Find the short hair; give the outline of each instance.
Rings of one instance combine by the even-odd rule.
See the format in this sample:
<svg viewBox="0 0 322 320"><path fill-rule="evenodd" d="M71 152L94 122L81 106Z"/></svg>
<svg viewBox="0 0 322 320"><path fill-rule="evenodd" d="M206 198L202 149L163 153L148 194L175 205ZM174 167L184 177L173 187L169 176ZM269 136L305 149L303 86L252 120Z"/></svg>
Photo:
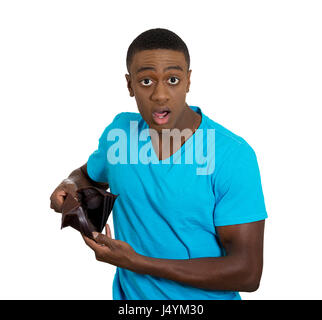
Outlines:
<svg viewBox="0 0 322 320"><path fill-rule="evenodd" d="M133 57L136 53L144 50L163 49L168 49L182 52L184 54L189 70L190 66L190 57L188 49L185 43L178 35L171 31L166 29L160 28L154 28L146 31L137 36L130 45L127 52L126 63L128 71L130 70L130 66L132 62Z"/></svg>

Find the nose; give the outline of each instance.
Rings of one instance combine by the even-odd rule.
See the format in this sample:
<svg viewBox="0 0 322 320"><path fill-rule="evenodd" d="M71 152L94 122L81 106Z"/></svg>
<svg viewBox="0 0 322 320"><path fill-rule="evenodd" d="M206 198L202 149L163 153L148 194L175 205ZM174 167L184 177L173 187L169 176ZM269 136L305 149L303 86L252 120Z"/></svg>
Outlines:
<svg viewBox="0 0 322 320"><path fill-rule="evenodd" d="M151 96L151 100L158 103L159 104L163 104L168 101L169 97L168 93L168 89L165 84L161 81L157 83L153 91Z"/></svg>

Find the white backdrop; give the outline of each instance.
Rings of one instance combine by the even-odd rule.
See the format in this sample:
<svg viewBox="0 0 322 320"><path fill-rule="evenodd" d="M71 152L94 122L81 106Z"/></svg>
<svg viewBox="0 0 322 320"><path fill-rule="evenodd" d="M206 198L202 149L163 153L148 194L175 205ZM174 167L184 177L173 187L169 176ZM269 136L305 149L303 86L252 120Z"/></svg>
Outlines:
<svg viewBox="0 0 322 320"><path fill-rule="evenodd" d="M49 209L49 198L56 185L73 170L86 162L89 155L97 146L99 136L116 114L122 111L137 111L134 98L129 97L124 76L126 51L131 41L140 33L150 28L161 27L174 31L186 42L191 54L192 84L186 101L191 105L198 105L206 115L246 139L256 151L262 176L262 182L269 218L266 222L264 269L260 289L253 293L241 293L243 299L321 299L321 238L322 212L321 204L322 156L321 152L322 66L322 1L205 1L164 1L157 2L135 1L8 1L0 1L0 53L1 165L0 299L112 299L112 282L116 267L96 261L94 255L77 232L70 228L60 230L61 216Z"/></svg>

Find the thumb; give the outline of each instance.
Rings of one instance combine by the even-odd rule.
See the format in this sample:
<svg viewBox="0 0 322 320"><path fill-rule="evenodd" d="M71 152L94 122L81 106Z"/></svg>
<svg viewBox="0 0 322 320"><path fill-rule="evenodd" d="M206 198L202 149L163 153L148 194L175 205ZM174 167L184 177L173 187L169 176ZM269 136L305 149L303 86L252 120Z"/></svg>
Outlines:
<svg viewBox="0 0 322 320"><path fill-rule="evenodd" d="M110 238L112 238L111 231L111 230L108 224L105 225L105 229L106 235Z"/></svg>

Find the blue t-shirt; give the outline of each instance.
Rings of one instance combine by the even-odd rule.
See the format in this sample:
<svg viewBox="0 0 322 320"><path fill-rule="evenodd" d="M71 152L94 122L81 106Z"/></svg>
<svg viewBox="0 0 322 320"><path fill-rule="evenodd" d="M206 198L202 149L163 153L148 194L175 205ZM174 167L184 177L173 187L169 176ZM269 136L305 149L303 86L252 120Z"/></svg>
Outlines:
<svg viewBox="0 0 322 320"><path fill-rule="evenodd" d="M216 233L216 226L221 226L253 222L267 218L259 170L255 153L246 141L215 122L202 113L199 107L189 107L200 114L202 118L198 130L170 158L159 161L153 148L148 126L139 113L124 112L117 115L100 137L98 149L88 158L87 171L92 180L99 182L108 182L111 193L119 195L114 205L113 215L115 238L127 242L137 253L154 258L173 259L189 259L205 257L219 257L225 254ZM163 278L137 273L117 267L113 283L113 300L167 300L195 300L240 299L239 292L207 290L194 287Z"/></svg>

